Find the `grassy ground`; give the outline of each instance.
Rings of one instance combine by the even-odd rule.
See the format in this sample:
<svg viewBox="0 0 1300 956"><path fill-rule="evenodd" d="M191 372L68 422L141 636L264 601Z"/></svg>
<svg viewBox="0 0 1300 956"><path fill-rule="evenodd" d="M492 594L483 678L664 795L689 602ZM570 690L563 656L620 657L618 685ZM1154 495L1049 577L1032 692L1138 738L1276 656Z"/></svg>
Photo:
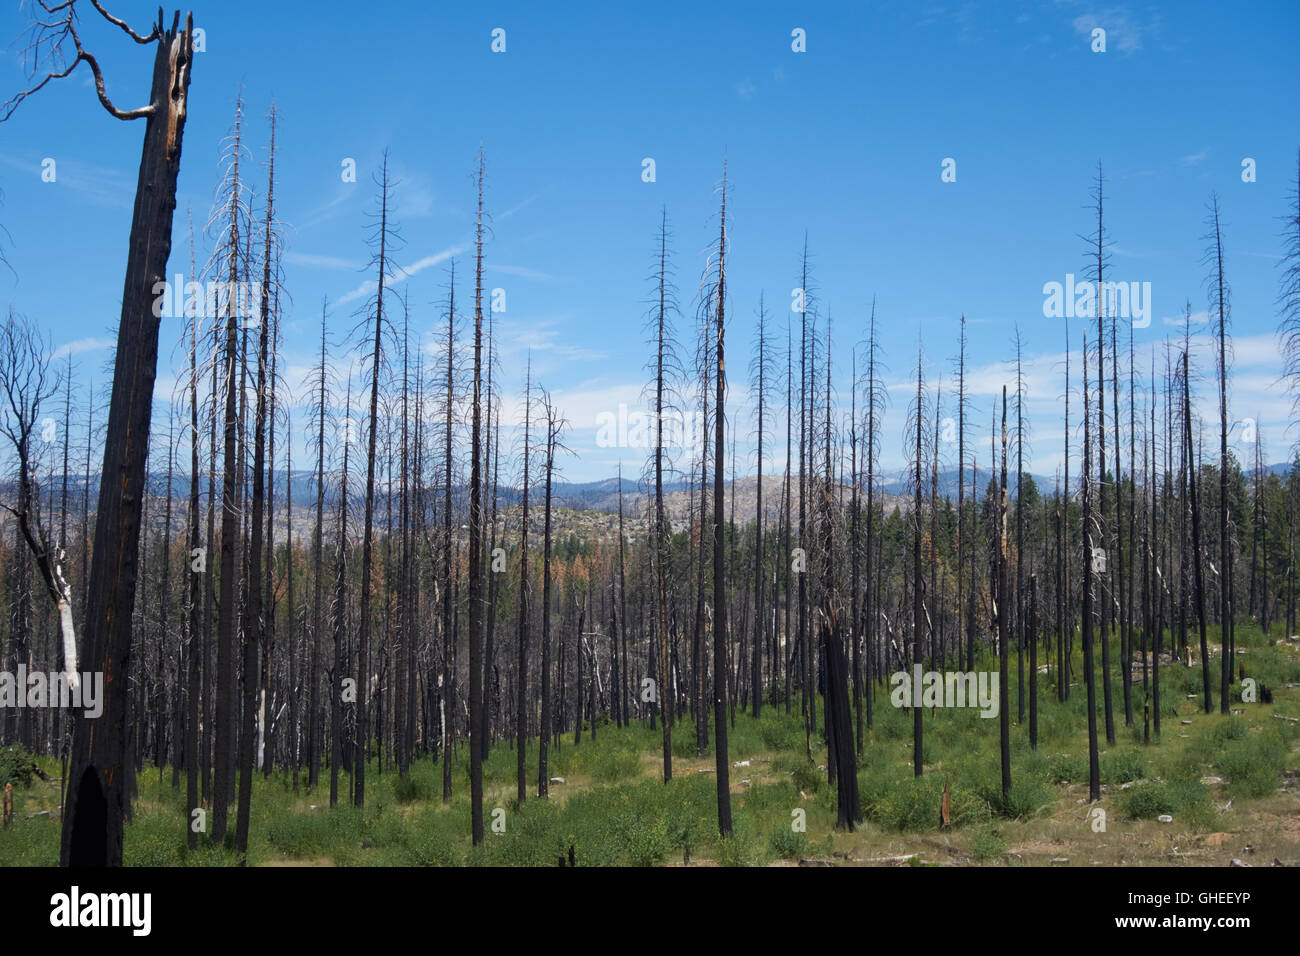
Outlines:
<svg viewBox="0 0 1300 956"><path fill-rule="evenodd" d="M476 849L469 844L468 755L456 758L453 801L442 804L442 766L421 760L404 780L372 763L367 774L367 807L328 809L328 777L320 791L293 795L287 775L255 777L249 862L256 865L553 865L572 846L581 865L773 865L815 859L840 865L1225 865L1237 858L1251 865L1300 864L1300 724L1273 716L1300 717L1300 685L1300 657L1300 642L1266 642L1257 629L1238 626L1238 646L1247 674L1274 691L1273 704L1240 702L1241 683L1233 684L1232 716L1217 713L1218 658L1211 649L1215 713L1200 710L1200 666L1161 663L1162 735L1143 746L1140 667L1134 689L1135 727L1125 728L1120 679L1114 674L1116 746L1106 748L1101 717L1103 799L1093 808L1087 804L1086 694L1078 683L1068 703L1057 703L1053 676L1040 676L1039 747L1029 749L1027 722L1016 725L1015 665L1012 661L1012 791L1001 796L997 720L980 718L976 709L940 709L924 717L924 776L912 776L911 713L895 709L882 691L859 763L859 784L866 824L852 833L835 831L835 794L826 782L824 742L814 739L814 763L808 762L799 708L766 707L760 720L738 713L729 740L734 836L718 839L713 754L696 757L694 725L687 721L674 726L674 778L661 783L661 732L644 727L598 727L598 741L573 745L571 732L550 755L551 798L536 799L536 741L529 750L529 797L520 809L515 802L515 751L499 743L484 766L486 842ZM231 865L233 850L208 845L193 855L184 850L184 791L155 769L145 771L125 843L127 865ZM15 821L0 836L0 865L52 865L58 860L58 786L38 780L15 791ZM951 828L940 829L940 805L945 783L950 787ZM57 779L58 762L41 759L42 769ZM1105 811L1104 830L1097 830L1096 806Z"/></svg>

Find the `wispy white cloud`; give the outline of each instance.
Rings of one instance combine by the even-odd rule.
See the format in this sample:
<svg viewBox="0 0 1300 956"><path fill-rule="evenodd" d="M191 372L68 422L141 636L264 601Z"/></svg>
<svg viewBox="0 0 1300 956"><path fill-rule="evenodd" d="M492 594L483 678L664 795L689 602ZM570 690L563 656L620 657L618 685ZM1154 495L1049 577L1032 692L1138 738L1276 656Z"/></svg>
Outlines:
<svg viewBox="0 0 1300 956"><path fill-rule="evenodd" d="M112 348L115 343L108 338L88 337L67 342L55 348L51 354L51 360L57 360L87 352Z"/></svg>
<svg viewBox="0 0 1300 956"><path fill-rule="evenodd" d="M355 184L340 184L336 188L336 194L333 198L309 212L301 227L303 231L335 217L341 210L342 205L355 195Z"/></svg>
<svg viewBox="0 0 1300 956"><path fill-rule="evenodd" d="M497 216L493 217L495 221L502 221L507 220L539 198L541 194L539 193L525 199L519 203Z"/></svg>
<svg viewBox="0 0 1300 956"><path fill-rule="evenodd" d="M573 345L559 340L561 319L530 319L526 321L498 320L498 332L503 343L508 343L509 351L518 356L525 352L544 353L566 361L596 361L608 358L608 354L604 351L583 345Z"/></svg>
<svg viewBox="0 0 1300 956"><path fill-rule="evenodd" d="M86 196L96 204L119 208L130 208L135 191L135 185L123 171L109 167L102 167L79 160L57 156L45 157L34 163L26 159L6 154L0 154L0 162L29 175L36 188L43 188L51 190L70 189ZM49 182L41 180L45 168L42 164L47 159L52 159L54 180Z"/></svg>
<svg viewBox="0 0 1300 956"><path fill-rule="evenodd" d="M290 251L285 253L284 259L288 263L307 267L334 270L347 270L356 271L362 268L362 263L352 260L336 257Z"/></svg>
<svg viewBox="0 0 1300 956"><path fill-rule="evenodd" d="M465 251L470 247L463 244L448 248L418 260L410 266L402 267L385 277L386 285L395 285L404 281L431 267ZM355 288L339 297L336 304L344 305L377 291L378 286L375 280L366 280Z"/></svg>
<svg viewBox="0 0 1300 956"><path fill-rule="evenodd" d="M393 190L393 203L391 211L397 219L423 218L431 214L434 202L434 193L431 185L425 177L404 171L396 177L398 181Z"/></svg>
<svg viewBox="0 0 1300 956"><path fill-rule="evenodd" d="M1192 312L1188 315L1167 316L1162 318L1162 323L1167 326L1182 328L1185 324L1195 327L1207 324L1211 317L1209 311Z"/></svg>
<svg viewBox="0 0 1300 956"><path fill-rule="evenodd" d="M639 408L643 385L639 382L602 384L593 381L580 383L572 388L554 390L551 396L556 408L568 419L571 430L582 432L589 431L593 433L598 426L598 416L605 412L617 415L620 404L626 405L630 410ZM503 396L502 421L522 426L524 419L523 394L514 395L512 391Z"/></svg>
<svg viewBox="0 0 1300 956"><path fill-rule="evenodd" d="M1083 36L1090 37L1094 29L1100 28L1106 31L1106 50L1116 50L1127 55L1141 50L1143 46L1143 35L1145 28L1137 22L1127 7L1120 6L1105 9L1096 13L1088 13L1075 17L1072 22L1074 29Z"/></svg>

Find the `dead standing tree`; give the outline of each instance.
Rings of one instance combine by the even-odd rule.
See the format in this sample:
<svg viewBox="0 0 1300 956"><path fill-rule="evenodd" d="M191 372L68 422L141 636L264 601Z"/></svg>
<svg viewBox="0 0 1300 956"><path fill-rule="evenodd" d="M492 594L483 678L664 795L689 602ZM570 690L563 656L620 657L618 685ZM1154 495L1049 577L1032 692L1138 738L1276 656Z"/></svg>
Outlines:
<svg viewBox="0 0 1300 956"><path fill-rule="evenodd" d="M724 485L722 467L725 451L725 398L726 388L725 355L726 256L728 250L726 192L726 161L720 186L719 237L707 260L699 294L702 313L712 317L712 328L716 334L712 375L716 398L713 540L714 653L713 660L714 739L719 832L725 838L733 833L730 802L727 723L728 697L726 647L725 642L728 635L723 503ZM702 709L699 720L706 719Z"/></svg>
<svg viewBox="0 0 1300 956"><path fill-rule="evenodd" d="M1289 208L1283 218L1283 255L1279 264L1282 274L1277 302L1281 316L1278 333L1284 361L1284 379L1292 398L1292 421L1300 421L1300 154L1297 155L1296 176L1290 196ZM1300 444L1293 450L1300 451Z"/></svg>
<svg viewBox="0 0 1300 956"><path fill-rule="evenodd" d="M149 103L128 111L119 108L109 99L97 58L82 45L77 0L39 1L26 54L32 78L51 67L41 80L0 107L0 121L6 120L23 101L51 81L69 76L83 60L91 69L99 102L111 116L120 120L146 119L124 282L86 611L83 658L86 668L104 673L104 712L94 725L78 711L74 717L70 773L64 812L60 861L62 865L121 865L126 776L124 764L132 608L134 604L144 479L157 358L160 318L153 307L169 256L193 51L193 17L187 14L183 31L178 11L167 29L161 9L150 33L140 35L94 0L89 0L96 12L139 44L156 47ZM68 43L76 50L68 64Z"/></svg>
<svg viewBox="0 0 1300 956"><path fill-rule="evenodd" d="M652 278L654 285L647 317L648 343L655 351L646 368L653 372L653 379L646 389L654 408L654 445L647 464L648 481L653 481L653 507L651 523L651 559L655 581L653 645L648 655L649 683L642 692L644 701L654 705L649 712L653 730L656 709L661 717L663 750L663 780L668 783L672 775L672 682L669 675L668 594L667 577L671 551L671 531L666 518L664 502L665 441L664 432L665 415L677 412L678 384L682 377L681 363L677 355L672 319L678 308L667 244L670 233L665 209L661 213L661 221L657 236L658 247ZM683 444L691 444L684 427L680 438Z"/></svg>
<svg viewBox="0 0 1300 956"><path fill-rule="evenodd" d="M1216 315L1218 391L1220 420L1219 499L1218 503L1220 559L1219 615L1221 631L1220 674L1220 710L1226 716L1230 712L1229 691L1234 653L1233 626L1234 604L1232 540L1229 535L1228 498L1228 388L1227 377L1229 356L1226 325L1230 315L1229 292L1225 277L1221 217L1217 194L1212 194L1207 224L1212 228L1207 238L1210 244L1203 259L1212 271L1207 281L1211 314Z"/></svg>
<svg viewBox="0 0 1300 956"><path fill-rule="evenodd" d="M14 447L18 464L18 498L16 506L0 502L0 507L14 516L20 533L36 563L47 591L57 610L69 691L75 692L78 686L77 653L71 590L63 572L64 547L51 541L51 530L44 527L40 514L40 495L36 480L37 450L33 443L41 405L57 393L62 384L60 375L50 369L50 349L42 334L25 318L16 315L11 308L5 324L0 327L0 432Z"/></svg>
<svg viewBox="0 0 1300 956"><path fill-rule="evenodd" d="M249 187L240 176L240 161L244 152L241 136L243 100L237 97L234 128L223 144L223 177L208 225L219 238L209 264L212 274L225 279L212 308L221 321L214 326L214 333L220 340L220 382L214 380L213 411L215 421L218 395L222 406L222 468L220 562L220 598L217 604L217 622L214 786L212 840L219 845L225 838L229 805L234 793L235 730L238 708L236 694L234 654L239 642L236 621L238 583L237 554L240 550L240 500L242 467L239 452L241 414L238 397L244 391L236 376L247 367L241 364L240 327L247 324L239 311L251 304L238 293L248 272L247 238L251 233Z"/></svg>
<svg viewBox="0 0 1300 956"><path fill-rule="evenodd" d="M544 466L545 470L543 552L543 565L541 685L541 719L539 735L538 797L548 797L548 746L553 733L552 697L550 680L551 646L551 601L553 517L553 480L556 474L555 459L557 451L569 452L562 440L567 424L546 390L542 388L540 398L541 409L546 429ZM611 687L611 704L614 700L615 689ZM577 656L581 665L581 652Z"/></svg>
<svg viewBox="0 0 1300 956"><path fill-rule="evenodd" d="M928 415L928 397L924 389L923 356L918 345L917 376L915 399L909 411L906 445L910 454L914 447L914 456L909 464L908 478L909 490L913 497L910 520L912 525L912 647L914 664L918 667L923 663L923 646L928 617L924 605L924 583L921 570L923 523L923 490L922 467L927 456L925 426ZM913 712L913 762L914 776L921 777L923 770L923 742L922 709L919 699L910 702Z"/></svg>
<svg viewBox="0 0 1300 956"><path fill-rule="evenodd" d="M392 330L384 310L385 283L402 270L394 266L391 258L395 243L401 239L389 213L394 183L388 176L388 153L384 151L380 175L376 178L378 209L371 221L370 243L375 250L369 265L376 270L376 296L363 312L357 329L370 343L365 369L369 376L369 408L366 432L367 450L359 621L357 721L355 787L355 806L364 807L365 770L369 741L369 690L371 675L369 648L372 625L370 606L373 565L373 516L375 508L375 475L380 379L386 366L385 333L391 338Z"/></svg>
<svg viewBox="0 0 1300 956"><path fill-rule="evenodd" d="M468 598L470 622L469 627L471 787L471 829L474 846L483 842L482 702L483 698L482 647L483 616L480 604L483 572L481 560L482 531L483 527L481 439L483 402L482 389L482 366L483 216L484 153L480 148L477 175L477 202L475 232L475 290L471 452L469 578Z"/></svg>

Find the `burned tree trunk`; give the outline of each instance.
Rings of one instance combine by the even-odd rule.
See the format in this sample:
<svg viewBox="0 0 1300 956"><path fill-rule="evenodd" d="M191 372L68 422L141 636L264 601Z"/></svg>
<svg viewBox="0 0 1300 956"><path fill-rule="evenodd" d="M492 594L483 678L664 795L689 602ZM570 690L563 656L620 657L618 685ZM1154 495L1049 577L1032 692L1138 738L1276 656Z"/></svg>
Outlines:
<svg viewBox="0 0 1300 956"><path fill-rule="evenodd" d="M720 232L717 255L716 286L713 292L716 330L715 367L716 398L713 547L714 640L713 657L714 739L719 832L727 838L732 832L729 780L728 738L726 721L728 701L726 650L727 615L723 503L724 478L722 468L724 449L726 381L724 351L726 280L725 260L727 248L726 221L726 178L725 165L721 191Z"/></svg>
<svg viewBox="0 0 1300 956"><path fill-rule="evenodd" d="M1001 464L1000 492L998 512L997 595L996 615L998 631L999 657L999 708L1001 791L1004 801L1009 797L1012 784L1010 757L1008 700L1009 630L1008 622L1009 604L1007 573L1007 449L1006 414L1006 389L1004 385L1002 395Z"/></svg>
<svg viewBox="0 0 1300 956"><path fill-rule="evenodd" d="M104 673L104 713L95 723L74 711L72 748L62 834L60 864L84 866L122 865L127 699L131 644L131 609L134 603L144 476L157 359L160 318L153 311L156 284L163 281L169 256L192 58L192 19L179 31L177 13L170 29L164 30L161 15L154 31L156 43L152 87L131 229L95 530L82 658L86 669Z"/></svg>
<svg viewBox="0 0 1300 956"><path fill-rule="evenodd" d="M547 393L543 391L542 400L546 423L543 554L541 689L541 705L539 736L538 797L549 796L548 752L553 726L550 665L552 518L552 493L558 422L555 409Z"/></svg>
<svg viewBox="0 0 1300 956"><path fill-rule="evenodd" d="M1093 527L1090 469L1091 465L1091 443L1087 363L1087 347L1085 334L1082 353L1083 378L1084 438L1081 504L1082 523L1081 538L1083 549L1082 580L1082 643L1084 678L1086 688L1089 762L1089 803L1100 800L1100 784L1096 705L1096 689L1093 632Z"/></svg>
<svg viewBox="0 0 1300 956"><path fill-rule="evenodd" d="M1211 682L1210 678L1203 564L1203 553L1200 506L1197 488L1197 463L1192 437L1188 353L1183 351L1183 427L1187 461L1187 468L1192 525L1192 563L1194 578L1196 609L1200 637L1201 663L1203 682L1203 701L1205 713L1210 713L1212 709Z"/></svg>

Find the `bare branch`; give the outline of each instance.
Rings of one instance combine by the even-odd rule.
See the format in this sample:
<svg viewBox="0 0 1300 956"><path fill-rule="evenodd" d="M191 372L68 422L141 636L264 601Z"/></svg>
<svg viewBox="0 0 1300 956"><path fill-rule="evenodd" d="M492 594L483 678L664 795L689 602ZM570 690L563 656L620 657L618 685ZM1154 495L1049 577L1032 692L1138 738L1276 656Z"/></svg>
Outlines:
<svg viewBox="0 0 1300 956"><path fill-rule="evenodd" d="M51 81L68 77L83 60L89 65L94 77L97 96L107 112L115 118L126 121L147 117L157 113L158 106L152 103L130 110L119 109L108 97L101 69L95 56L84 48L77 30L76 0L66 0L54 5L38 0L41 9L48 14L66 12L62 18L48 20L35 17L31 29L31 39L24 51L24 57L30 57L30 76L35 78L44 62L51 62L54 66L39 82L9 99L0 109L0 122L6 121L24 100L41 89ZM148 37L143 37L133 31L122 21L109 15L97 0L90 0L96 9L109 21L119 26L138 43L150 43L161 39L160 22ZM63 45L70 38L77 54L65 68L61 68L64 60Z"/></svg>
<svg viewBox="0 0 1300 956"><path fill-rule="evenodd" d="M103 8L98 0L91 0L92 5L106 20L118 26L137 43L147 44L152 42L160 37L160 24L155 24L152 32L146 36L141 36L134 31L122 20L111 15ZM68 0L69 3L75 0Z"/></svg>

